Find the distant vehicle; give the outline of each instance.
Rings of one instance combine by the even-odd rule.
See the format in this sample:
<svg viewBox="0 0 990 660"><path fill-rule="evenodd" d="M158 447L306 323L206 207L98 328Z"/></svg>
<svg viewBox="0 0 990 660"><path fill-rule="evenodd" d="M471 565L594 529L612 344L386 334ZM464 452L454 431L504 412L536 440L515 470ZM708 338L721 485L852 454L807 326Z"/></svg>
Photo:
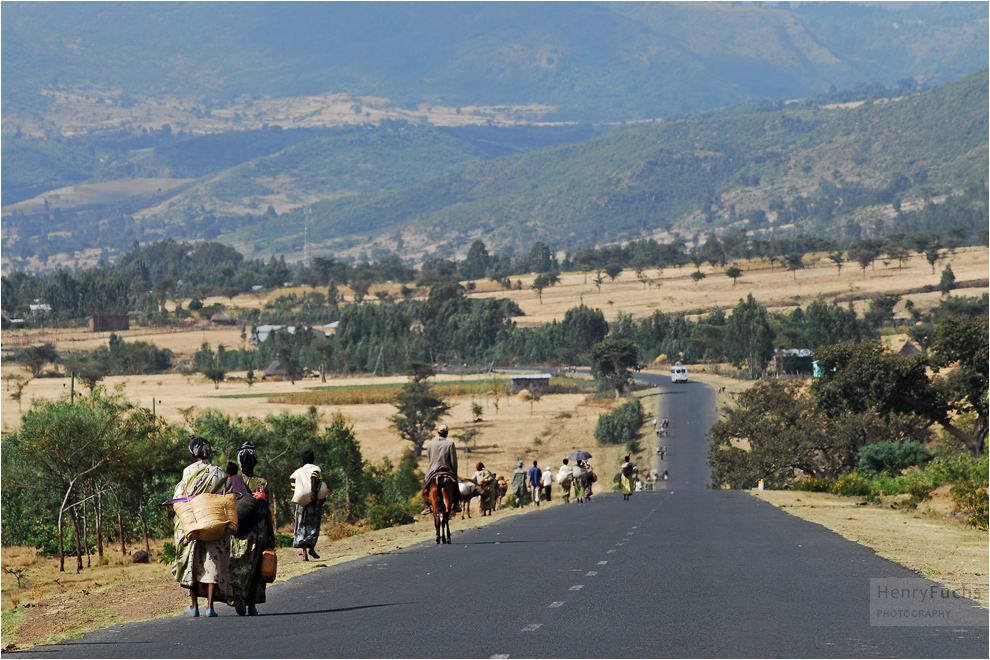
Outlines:
<svg viewBox="0 0 990 660"><path fill-rule="evenodd" d="M673 383L684 382L688 382L687 369L683 366L673 366L671 369L671 380Z"/></svg>

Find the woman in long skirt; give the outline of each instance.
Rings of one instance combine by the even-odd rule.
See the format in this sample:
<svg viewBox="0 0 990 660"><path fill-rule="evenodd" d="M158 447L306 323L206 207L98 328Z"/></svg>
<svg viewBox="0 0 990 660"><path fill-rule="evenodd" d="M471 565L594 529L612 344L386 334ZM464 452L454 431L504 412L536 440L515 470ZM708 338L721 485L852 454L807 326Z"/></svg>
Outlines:
<svg viewBox="0 0 990 660"><path fill-rule="evenodd" d="M309 557L316 559L320 558L315 549L319 536L322 517L323 500L320 499L321 469L313 463L315 457L312 451L308 450L302 453L302 460L304 464L291 475L294 489L296 481L301 479L310 481L312 500L304 506L295 504L295 517L293 547L302 549L303 555L303 561L308 561Z"/></svg>
<svg viewBox="0 0 990 660"><path fill-rule="evenodd" d="M274 527L270 506L265 506L265 512L246 534L238 532L242 538L234 537L231 542L230 577L234 595L230 602L240 616L248 615L253 616L258 615L257 604L266 602L266 584L260 575L260 565L264 549L274 548ZM238 484L234 487L235 492L240 491L247 497L253 497L267 504L271 502L271 494L267 480L254 474L254 469L257 463L257 455L254 445L246 441L240 449L237 458L242 474L231 477L231 481L239 480L243 487Z"/></svg>
<svg viewBox="0 0 990 660"><path fill-rule="evenodd" d="M176 559L172 569L172 574L182 587L189 589L192 604L185 611L191 617L199 617L198 597L203 596L207 598L207 617L218 617L214 607L215 600L227 601L231 594L229 578L230 536L225 536L216 541L191 541L186 538L177 515L173 527ZM227 476L221 468L210 463L212 452L210 442L204 438L193 435L190 439L189 450L195 460L184 469L181 481L176 485L174 498L179 499L206 493L215 493L224 487Z"/></svg>

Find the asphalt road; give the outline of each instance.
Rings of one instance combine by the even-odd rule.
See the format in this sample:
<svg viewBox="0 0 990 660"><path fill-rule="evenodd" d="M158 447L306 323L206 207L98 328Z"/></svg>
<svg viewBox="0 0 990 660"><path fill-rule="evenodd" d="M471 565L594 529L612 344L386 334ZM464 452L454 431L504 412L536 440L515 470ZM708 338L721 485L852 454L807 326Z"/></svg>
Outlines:
<svg viewBox="0 0 990 660"><path fill-rule="evenodd" d="M987 626L894 627L870 625L870 578L917 578L913 573L821 527L795 518L743 492L707 490L705 434L715 417L713 392L701 383L673 384L664 378L659 414L670 419L669 453L664 464L670 475L658 491L637 493L626 503L618 493L597 493L590 502L537 510L464 532L454 527L453 545L424 544L327 568L273 587L259 617L238 617L225 606L217 619L178 617L139 624L119 625L70 642L16 654L28 657L124 658L331 657L581 658L728 657L987 657ZM594 465L601 476L619 466Z"/></svg>

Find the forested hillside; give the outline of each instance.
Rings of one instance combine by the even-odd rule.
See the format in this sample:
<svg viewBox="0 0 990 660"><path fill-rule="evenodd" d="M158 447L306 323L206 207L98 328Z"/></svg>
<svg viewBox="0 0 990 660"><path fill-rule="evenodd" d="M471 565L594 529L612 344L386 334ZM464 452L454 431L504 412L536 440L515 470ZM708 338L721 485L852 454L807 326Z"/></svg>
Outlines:
<svg viewBox="0 0 990 660"><path fill-rule="evenodd" d="M546 119L589 121L641 119L722 106L748 98L793 98L863 83L893 84L904 77L939 84L986 66L987 12L984 3L751 3L240 3L4 3L2 18L4 125L36 123L32 113L52 108L58 92L97 94L128 105L150 98L198 106L206 113L229 106L242 97L299 97L333 92L386 98L393 106L543 105Z"/></svg>
<svg viewBox="0 0 990 660"><path fill-rule="evenodd" d="M859 239L892 231L935 232L986 225L985 212L958 201L977 198L987 179L987 69L934 88L986 63L986 49L971 42L986 31L985 10L968 3L881 8L847 3L783 6L696 4L320 4L249 3L221 35L208 39L203 27L227 18L228 5L49 5L22 3L3 6L3 259L4 267L38 271L115 262L138 242L217 240L253 259L284 255L292 264L309 254L367 262L397 255L409 263L464 255L472 241L482 237L490 248L518 254L538 239L560 252L643 238L699 244L710 234L747 230L756 238L790 238L806 232ZM547 122L553 119L593 119L599 123ZM917 214L934 205L953 212ZM318 47L305 37L322 29Z"/></svg>
<svg viewBox="0 0 990 660"><path fill-rule="evenodd" d="M313 253L368 260L395 254L417 260L465 253L470 242L481 235L490 248L521 252L538 239L561 251L644 237L691 241L708 233L744 230L781 238L807 232L858 239L894 231L937 232L964 225L969 233L986 225L986 205L970 206L955 200L979 198L987 177L987 70L927 92L832 108L815 100L791 104L755 103L661 122L618 128L593 138L594 128L437 128L396 123L377 127L290 131L272 130L207 137L164 133L116 138L113 148L80 138L59 146L82 171L91 166L183 185L107 204L73 206L54 196L10 206L4 224L4 261L42 257L23 266L44 268L47 256L98 248L107 261L129 249L133 242L162 238L215 239L235 245L249 257L302 257L307 221ZM18 164L36 163L39 170L54 161L47 145L10 139L4 173L16 175Z"/></svg>

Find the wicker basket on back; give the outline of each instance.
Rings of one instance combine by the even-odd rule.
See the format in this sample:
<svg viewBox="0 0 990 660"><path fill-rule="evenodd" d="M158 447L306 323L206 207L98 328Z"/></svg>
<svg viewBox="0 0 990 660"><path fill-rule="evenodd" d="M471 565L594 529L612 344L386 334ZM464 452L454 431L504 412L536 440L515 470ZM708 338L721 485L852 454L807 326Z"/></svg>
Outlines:
<svg viewBox="0 0 990 660"><path fill-rule="evenodd" d="M179 519L185 537L190 540L205 541L214 541L237 532L237 514L236 495L232 493L223 495L206 493L194 496L185 501L173 501L173 508Z"/></svg>

